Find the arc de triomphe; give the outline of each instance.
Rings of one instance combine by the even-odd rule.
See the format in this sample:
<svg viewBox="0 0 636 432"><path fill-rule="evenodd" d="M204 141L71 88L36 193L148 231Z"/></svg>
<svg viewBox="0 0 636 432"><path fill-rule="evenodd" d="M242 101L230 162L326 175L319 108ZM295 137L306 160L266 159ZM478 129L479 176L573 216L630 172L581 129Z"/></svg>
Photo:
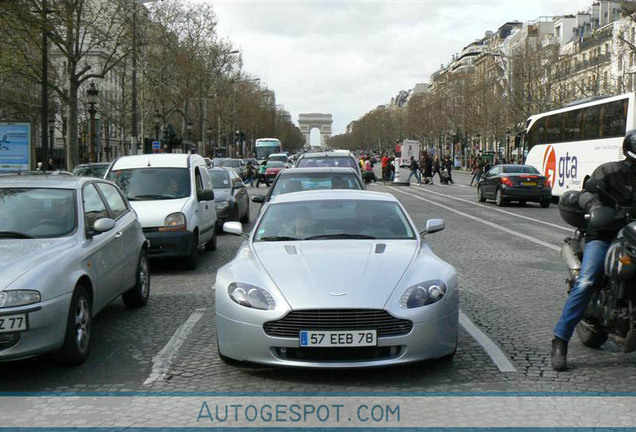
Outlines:
<svg viewBox="0 0 636 432"><path fill-rule="evenodd" d="M333 120L331 114L311 113L306 114L299 114L299 117L298 121L301 132L305 138L306 146L310 146L310 133L313 128L319 128L321 140L320 143L321 147L325 147L327 139L332 136L332 126Z"/></svg>

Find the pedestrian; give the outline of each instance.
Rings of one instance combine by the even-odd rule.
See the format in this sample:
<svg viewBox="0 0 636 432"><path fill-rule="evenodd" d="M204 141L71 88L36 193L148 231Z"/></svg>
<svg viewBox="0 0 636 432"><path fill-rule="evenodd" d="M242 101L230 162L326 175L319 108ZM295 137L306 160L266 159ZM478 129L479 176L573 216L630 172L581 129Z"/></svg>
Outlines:
<svg viewBox="0 0 636 432"><path fill-rule="evenodd" d="M258 179L256 185L257 189L259 187L260 183L263 183L267 185L266 178L265 180L265 175L267 168L267 160L263 161L259 168L258 177Z"/></svg>
<svg viewBox="0 0 636 432"><path fill-rule="evenodd" d="M42 171L43 169L43 163L41 162L37 162L37 166L36 170L38 171Z"/></svg>
<svg viewBox="0 0 636 432"><path fill-rule="evenodd" d="M477 179L477 183L479 182L480 172L482 168L481 161L479 158L475 158L472 162L472 178L470 184L470 186L472 186L474 181Z"/></svg>
<svg viewBox="0 0 636 432"><path fill-rule="evenodd" d="M384 153L382 156L381 160L382 174L382 179L383 181L387 181L389 176L388 173L389 172L388 167L389 160L388 156Z"/></svg>
<svg viewBox="0 0 636 432"><path fill-rule="evenodd" d="M435 174L438 174L441 182L442 179L441 170L441 166L439 158L439 156L436 156L433 163L433 175L432 177L434 178Z"/></svg>
<svg viewBox="0 0 636 432"><path fill-rule="evenodd" d="M411 183L410 182L411 177L414 176L417 180L419 185L423 184L422 183L421 177L419 173L419 165L415 159L413 155L410 158L410 166L409 164L410 173L409 178L408 176L407 182Z"/></svg>
<svg viewBox="0 0 636 432"><path fill-rule="evenodd" d="M391 157L389 161L388 170L388 178L390 182L393 182L395 179L395 157Z"/></svg>
<svg viewBox="0 0 636 432"><path fill-rule="evenodd" d="M449 155L447 155L445 161L445 169L447 170L448 174L448 181L452 184L454 184L454 182L452 178L452 172L451 174L453 167L453 163Z"/></svg>
<svg viewBox="0 0 636 432"><path fill-rule="evenodd" d="M371 182L372 181L375 183L377 179L376 178L370 158L367 157L365 163L365 177L364 179L367 184Z"/></svg>
<svg viewBox="0 0 636 432"><path fill-rule="evenodd" d="M253 166L251 161L247 161L246 172L246 176L245 183L252 187L254 186L254 180L255 170Z"/></svg>
<svg viewBox="0 0 636 432"><path fill-rule="evenodd" d="M423 170L424 178L424 183L429 183L433 186L433 161L431 157L427 154L425 153Z"/></svg>

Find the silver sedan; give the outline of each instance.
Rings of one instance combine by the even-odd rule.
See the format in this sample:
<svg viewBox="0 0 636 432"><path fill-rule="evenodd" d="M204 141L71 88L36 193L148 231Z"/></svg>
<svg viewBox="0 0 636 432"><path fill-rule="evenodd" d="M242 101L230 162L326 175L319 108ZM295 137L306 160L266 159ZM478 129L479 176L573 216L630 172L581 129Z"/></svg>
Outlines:
<svg viewBox="0 0 636 432"><path fill-rule="evenodd" d="M226 362L245 361L272 365L339 368L389 365L438 358L452 358L457 348L459 299L457 274L453 267L436 256L421 237L444 229L443 219L428 220L425 232L418 233L402 205L390 194L365 191L325 190L280 195L271 201L250 234L242 234L242 224L230 221L223 226L225 231L247 237L234 259L218 271L215 292L219 356Z"/></svg>
<svg viewBox="0 0 636 432"><path fill-rule="evenodd" d="M0 360L18 359L52 352L58 361L67 364L78 364L86 360L90 350L93 317L111 301L121 295L127 307L142 307L148 302L150 286L147 251L148 243L144 237L136 215L115 184L102 180L69 176L36 176L23 175L0 177Z"/></svg>

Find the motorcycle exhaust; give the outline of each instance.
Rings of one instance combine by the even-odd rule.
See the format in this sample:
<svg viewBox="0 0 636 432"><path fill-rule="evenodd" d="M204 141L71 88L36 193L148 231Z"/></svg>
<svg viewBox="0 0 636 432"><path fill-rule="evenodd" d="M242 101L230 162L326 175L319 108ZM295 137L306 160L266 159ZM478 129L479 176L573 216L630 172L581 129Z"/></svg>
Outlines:
<svg viewBox="0 0 636 432"><path fill-rule="evenodd" d="M573 270L577 271L581 269L581 262L576 253L574 249L570 243L565 243L561 249L561 257L564 262L569 270L573 271Z"/></svg>

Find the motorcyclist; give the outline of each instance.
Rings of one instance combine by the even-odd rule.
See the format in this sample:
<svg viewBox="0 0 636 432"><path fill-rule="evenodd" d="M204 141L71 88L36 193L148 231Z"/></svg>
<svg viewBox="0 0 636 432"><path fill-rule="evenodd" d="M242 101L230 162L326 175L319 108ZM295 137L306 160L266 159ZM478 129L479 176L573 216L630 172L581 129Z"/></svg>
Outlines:
<svg viewBox="0 0 636 432"><path fill-rule="evenodd" d="M553 331L554 337L552 341L551 360L553 369L560 371L567 368L567 357L568 343L577 325L580 321L593 295L595 282L604 274L604 260L611 242L619 230L615 229L602 231L588 229L580 273L567 299L560 317ZM619 206L632 208L633 215L636 204L634 197L636 193L636 129L627 132L623 142L623 153L627 158L617 162L610 162L600 165L593 173L591 178L601 180L606 184L608 194L617 199ZM588 212L597 207L604 206L613 206L615 202L611 202L604 196L584 191L579 197L579 205Z"/></svg>

